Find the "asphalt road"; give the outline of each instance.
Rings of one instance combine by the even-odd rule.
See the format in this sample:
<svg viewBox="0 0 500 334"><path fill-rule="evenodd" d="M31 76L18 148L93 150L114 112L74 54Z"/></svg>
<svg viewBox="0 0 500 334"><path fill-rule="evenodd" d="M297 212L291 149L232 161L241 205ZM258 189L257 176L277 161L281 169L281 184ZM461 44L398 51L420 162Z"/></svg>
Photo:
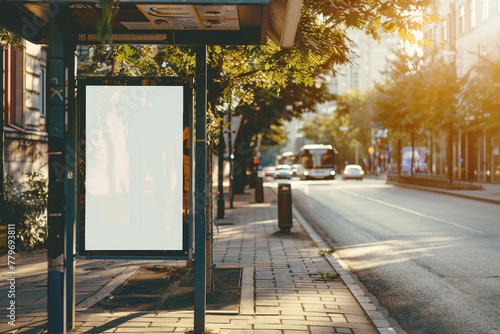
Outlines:
<svg viewBox="0 0 500 334"><path fill-rule="evenodd" d="M309 222L316 228L381 307L385 309L393 326L401 333L461 333L492 334L500 332L500 206L492 204L440 194L388 185L382 180L365 179L364 181L291 181L293 204Z"/></svg>

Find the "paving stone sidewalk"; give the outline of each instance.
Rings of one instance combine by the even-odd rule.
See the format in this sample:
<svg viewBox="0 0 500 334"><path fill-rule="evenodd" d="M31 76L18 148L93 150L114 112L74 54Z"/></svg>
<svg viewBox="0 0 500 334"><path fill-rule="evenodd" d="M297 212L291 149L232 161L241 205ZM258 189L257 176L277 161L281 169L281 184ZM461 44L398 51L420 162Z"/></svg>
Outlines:
<svg viewBox="0 0 500 334"><path fill-rule="evenodd" d="M245 194L235 196L233 209L225 209L225 219L217 219L218 229L214 236L214 262L217 267L242 267L242 294L239 312L209 311L205 320L207 333L234 334L257 333L268 334L395 333L363 292L342 268L331 254L323 254L326 249L319 236L295 213L291 233L284 233L278 228L276 190L265 186L263 203L255 203L253 189L247 189ZM151 261L90 260L77 259L76 302L76 326L68 333L186 333L194 328L193 311L117 312L96 312L92 306L133 275L143 265L185 265L185 261ZM1 308L0 333L46 333L46 254L37 254L24 254L19 267L17 291L18 305L16 327L8 326L5 312L7 283L3 278L0 284L0 304ZM6 259L1 256L2 273L6 272ZM341 278L334 278L337 271Z"/></svg>

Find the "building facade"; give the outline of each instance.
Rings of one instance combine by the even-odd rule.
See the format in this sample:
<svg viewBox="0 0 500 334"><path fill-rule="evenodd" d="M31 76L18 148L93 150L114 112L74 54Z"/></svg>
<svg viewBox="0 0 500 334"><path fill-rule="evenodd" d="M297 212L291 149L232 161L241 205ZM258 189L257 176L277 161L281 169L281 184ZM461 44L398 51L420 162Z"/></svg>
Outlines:
<svg viewBox="0 0 500 334"><path fill-rule="evenodd" d="M33 44L26 41L23 49L16 50L9 47L4 49L2 53L2 70L3 89L2 94L3 134L3 173L4 179L8 176L12 176L17 184L23 185L27 177L26 172L38 172L47 177L48 149L48 138L46 128L46 65L47 53L45 47Z"/></svg>
<svg viewBox="0 0 500 334"><path fill-rule="evenodd" d="M381 33L381 40L377 41L363 31L351 29L348 34L349 38L355 43L352 48L353 54L351 64L338 66L335 69L336 75L330 78L330 92L336 94L341 94L351 90L357 90L361 92L366 92L373 88L377 82L381 82L384 78L383 71L387 69L388 60L391 59L392 52L401 45L401 39L397 34Z"/></svg>
<svg viewBox="0 0 500 334"><path fill-rule="evenodd" d="M457 76L462 78L481 60L481 56L493 57L500 61L499 49L500 43L500 0L435 0L433 12L439 14L442 18L441 22L428 28L425 33L427 38L443 44L442 55L454 63ZM500 183L500 120L493 117L489 123L480 129L470 129L465 125L458 128L454 134L453 153L454 176L455 180L490 182Z"/></svg>

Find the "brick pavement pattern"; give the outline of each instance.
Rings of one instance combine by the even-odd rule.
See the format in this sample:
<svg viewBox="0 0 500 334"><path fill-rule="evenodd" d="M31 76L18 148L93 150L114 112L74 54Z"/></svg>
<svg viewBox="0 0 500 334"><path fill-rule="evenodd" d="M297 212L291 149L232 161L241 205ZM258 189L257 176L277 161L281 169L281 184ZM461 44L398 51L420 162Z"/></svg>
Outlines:
<svg viewBox="0 0 500 334"><path fill-rule="evenodd" d="M282 233L278 226L276 192L265 186L265 203L255 203L252 189L245 194L234 196L234 209L226 209L225 218L217 220L219 233L214 232L214 264L218 267L243 267L242 282L242 296L239 312L209 311L206 316L206 333L235 334L305 334L356 333L363 334L380 333L342 278L331 278L337 272L295 218L290 233ZM117 312L99 312L89 308L130 277L143 265L185 265L185 261L144 261L96 260L78 259L76 275L76 326L69 333L187 333L194 328L193 311ZM0 333L46 333L46 278L47 270L45 254L26 254L23 279L18 285L18 305L16 328L8 327L6 318L0 319ZM0 298L0 305L5 305L5 293ZM1 282L0 289L4 290L6 282Z"/></svg>

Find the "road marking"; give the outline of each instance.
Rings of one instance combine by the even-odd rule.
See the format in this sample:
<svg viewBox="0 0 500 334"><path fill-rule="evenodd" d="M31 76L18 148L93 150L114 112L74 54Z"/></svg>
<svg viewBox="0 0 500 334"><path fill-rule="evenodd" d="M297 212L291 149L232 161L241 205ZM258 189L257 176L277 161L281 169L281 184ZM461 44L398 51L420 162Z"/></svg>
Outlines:
<svg viewBox="0 0 500 334"><path fill-rule="evenodd" d="M485 232L481 231L456 223L450 221L435 217L431 216L409 209L387 202L357 194L357 193L346 190L338 189L340 191L353 196L367 200L380 204L400 210L414 215L433 220L450 225L467 230L481 234L486 234Z"/></svg>

